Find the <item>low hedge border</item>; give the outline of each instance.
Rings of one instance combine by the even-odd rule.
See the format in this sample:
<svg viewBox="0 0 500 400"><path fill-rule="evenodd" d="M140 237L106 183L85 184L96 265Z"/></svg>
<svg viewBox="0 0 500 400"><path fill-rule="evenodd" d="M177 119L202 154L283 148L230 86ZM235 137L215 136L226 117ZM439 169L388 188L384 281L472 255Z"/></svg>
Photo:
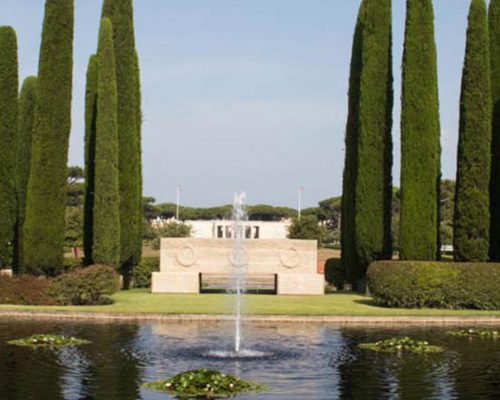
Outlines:
<svg viewBox="0 0 500 400"><path fill-rule="evenodd" d="M429 307L434 308L457 309L500 310L500 264L494 263L475 263L390 261L380 261L372 264L368 270L368 285L370 293L378 304L390 307L415 308Z"/></svg>

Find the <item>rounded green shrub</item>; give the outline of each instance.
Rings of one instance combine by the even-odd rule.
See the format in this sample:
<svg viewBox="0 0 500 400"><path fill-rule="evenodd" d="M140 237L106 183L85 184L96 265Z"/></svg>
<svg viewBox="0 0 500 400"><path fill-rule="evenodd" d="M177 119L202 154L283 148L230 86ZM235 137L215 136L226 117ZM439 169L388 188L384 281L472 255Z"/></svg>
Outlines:
<svg viewBox="0 0 500 400"><path fill-rule="evenodd" d="M392 307L418 308L427 307L453 309L466 309L495 310L500 309L500 264L486 263L405 262L380 261L372 264L368 271L368 286L373 297L381 305Z"/></svg>
<svg viewBox="0 0 500 400"><path fill-rule="evenodd" d="M72 272L61 275L53 280L48 291L50 295L57 299L60 304L84 305L93 305L108 304L113 301L108 297L116 292L120 286L118 274L113 267L102 265L96 265L79 269Z"/></svg>

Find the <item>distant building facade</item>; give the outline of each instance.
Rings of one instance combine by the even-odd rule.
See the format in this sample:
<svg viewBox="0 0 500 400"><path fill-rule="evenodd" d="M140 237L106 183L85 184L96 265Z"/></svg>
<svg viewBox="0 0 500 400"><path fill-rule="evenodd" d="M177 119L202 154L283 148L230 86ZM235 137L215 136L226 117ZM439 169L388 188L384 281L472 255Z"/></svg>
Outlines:
<svg viewBox="0 0 500 400"><path fill-rule="evenodd" d="M284 220L280 221L247 221L243 222L241 227L244 231L244 237L247 239L286 239L289 231L288 229L291 224L291 220ZM230 220L185 220L184 223L192 227L192 238L221 239L229 239L234 237L233 229L233 222ZM165 220L157 219L152 222L152 226L160 227L169 222Z"/></svg>

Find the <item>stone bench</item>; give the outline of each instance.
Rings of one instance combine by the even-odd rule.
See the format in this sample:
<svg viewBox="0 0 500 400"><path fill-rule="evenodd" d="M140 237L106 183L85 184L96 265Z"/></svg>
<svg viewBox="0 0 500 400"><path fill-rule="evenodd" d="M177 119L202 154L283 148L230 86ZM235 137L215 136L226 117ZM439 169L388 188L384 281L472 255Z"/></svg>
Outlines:
<svg viewBox="0 0 500 400"><path fill-rule="evenodd" d="M227 292L235 291L237 279L235 275L224 273L199 273L200 285L200 293L211 293L224 291ZM256 274L252 273L244 276L244 285L245 293L275 294L277 293L278 281L277 283L278 275L276 274Z"/></svg>

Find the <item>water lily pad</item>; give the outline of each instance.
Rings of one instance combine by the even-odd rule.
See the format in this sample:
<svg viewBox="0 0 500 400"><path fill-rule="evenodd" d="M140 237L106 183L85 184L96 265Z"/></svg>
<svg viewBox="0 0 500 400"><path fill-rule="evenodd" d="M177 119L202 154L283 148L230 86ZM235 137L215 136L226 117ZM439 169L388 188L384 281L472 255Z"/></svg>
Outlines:
<svg viewBox="0 0 500 400"><path fill-rule="evenodd" d="M373 343L367 343L359 344L358 347L362 349L385 353L435 353L444 351L443 347L431 345L426 341L415 340L408 337L403 338L393 338L380 341Z"/></svg>
<svg viewBox="0 0 500 400"><path fill-rule="evenodd" d="M169 379L144 384L143 387L147 389L166 393L182 399L191 398L204 398L208 399L215 398L226 398L233 397L242 393L257 393L267 390L266 386L259 384L243 380L235 376L225 374L216 370L202 369L198 369L181 373Z"/></svg>
<svg viewBox="0 0 500 400"><path fill-rule="evenodd" d="M8 343L12 345L20 346L39 347L52 347L75 346L87 344L92 343L86 340L80 339L70 336L59 335L43 334L36 334L29 337L10 341Z"/></svg>
<svg viewBox="0 0 500 400"><path fill-rule="evenodd" d="M480 338L495 339L500 338L500 331L492 329L474 328L468 328L470 329L465 329L454 331L447 332L451 335L459 337Z"/></svg>

